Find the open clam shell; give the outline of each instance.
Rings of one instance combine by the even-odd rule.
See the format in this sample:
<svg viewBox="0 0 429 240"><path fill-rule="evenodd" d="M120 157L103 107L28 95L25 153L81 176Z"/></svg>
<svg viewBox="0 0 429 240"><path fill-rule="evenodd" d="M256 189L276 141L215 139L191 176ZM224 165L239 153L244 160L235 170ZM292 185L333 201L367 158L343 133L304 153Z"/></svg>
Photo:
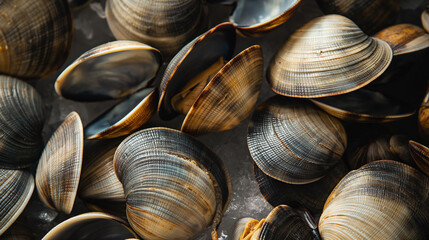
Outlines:
<svg viewBox="0 0 429 240"><path fill-rule="evenodd" d="M368 34L373 34L382 29L395 23L396 18L399 13L400 8L398 0L316 0L322 11L326 14L339 14L351 19L362 29Z"/></svg>
<svg viewBox="0 0 429 240"><path fill-rule="evenodd" d="M235 9L230 17L230 20L239 31L248 35L253 35L271 30L287 21L293 14L301 2L301 0L268 0L264 1L252 0L239 0Z"/></svg>
<svg viewBox="0 0 429 240"><path fill-rule="evenodd" d="M83 54L62 72L55 82L55 89L58 95L70 99L78 101L96 101L120 98L134 93L140 89L149 86L156 75L162 62L160 54L158 50L148 45L133 41L115 41L95 47Z"/></svg>
<svg viewBox="0 0 429 240"><path fill-rule="evenodd" d="M129 98L109 109L91 122L85 127L84 133L85 139L91 139L114 138L126 135L136 130L150 119L156 110L157 100L157 89L153 88L146 88L129 97Z"/></svg>
<svg viewBox="0 0 429 240"><path fill-rule="evenodd" d="M72 18L70 9L66 0L53 1L37 0L33 1L19 0L9 0L1 3L0 10L4 14L0 21L0 72L4 74L25 78L43 78L53 73L59 69L65 61L71 48L72 38Z"/></svg>
<svg viewBox="0 0 429 240"><path fill-rule="evenodd" d="M335 188L327 200L322 214L319 221L319 230L323 239L426 239L429 233L427 226L429 220L429 211L427 207L429 203L429 178L417 170L404 164L393 161L375 161L348 173Z"/></svg>
<svg viewBox="0 0 429 240"><path fill-rule="evenodd" d="M171 57L187 43L206 29L206 12L202 0L185 0L172 2L168 0L145 0L141 1L137 0L108 0L106 3L106 16L108 24L116 39L133 40L148 44L160 50L164 58L167 59Z"/></svg>
<svg viewBox="0 0 429 240"><path fill-rule="evenodd" d="M178 131L164 128L154 128L140 131L126 138L119 146L114 157L114 165L116 174L123 185L127 204L127 218L133 229L144 239L189 239L202 231L211 224L215 229L220 222L221 217L229 202L231 189L229 176L222 162L214 153L201 143L189 136ZM213 237L216 237L216 232L213 232Z"/></svg>
<svg viewBox="0 0 429 240"><path fill-rule="evenodd" d="M81 120L79 116L76 112L71 112L63 122L52 135L47 143L39 161L36 172L36 188L40 199L44 204L53 209L69 214L72 210L76 195L81 171L83 152L83 128Z"/></svg>
<svg viewBox="0 0 429 240"><path fill-rule="evenodd" d="M90 212L75 216L59 224L49 231L43 238L43 240L59 240L94 239L105 240L128 239L135 239L137 236L132 229L128 227L126 222L121 219L111 215L99 212Z"/></svg>
<svg viewBox="0 0 429 240"><path fill-rule="evenodd" d="M344 94L360 88L368 84L382 74L388 67L392 59L392 51L389 45L381 40L369 37L359 29L357 25L347 18L339 15L326 15L312 20L296 31L282 47L272 60L268 74L268 80L271 87L276 93L287 96L307 98L323 97Z"/></svg>
<svg viewBox="0 0 429 240"><path fill-rule="evenodd" d="M397 24L384 29L373 36L380 39L386 41L390 45L393 50L393 55L399 55L413 52L421 50L429 47L429 34L426 33L425 30L417 26L410 24Z"/></svg>
<svg viewBox="0 0 429 240"><path fill-rule="evenodd" d="M33 176L29 173L25 171L21 170L12 170L0 169L0 235L4 233L14 222L22 212L29 201L32 195L34 188L34 181Z"/></svg>
<svg viewBox="0 0 429 240"><path fill-rule="evenodd" d="M383 95L382 93L365 89L360 89L346 94L336 96L313 99L311 101L328 113L342 120L358 122L389 122L399 120L413 115L416 110L406 104L389 98Z"/></svg>
<svg viewBox="0 0 429 240"><path fill-rule="evenodd" d="M409 147L411 155L415 162L422 172L429 176L429 148L421 144L411 140L409 142Z"/></svg>
<svg viewBox="0 0 429 240"><path fill-rule="evenodd" d="M42 98L32 86L16 78L0 75L0 113L0 133L1 137L0 144L0 167L3 168L13 169L29 167L38 159L43 148L43 144L41 134L45 118L44 104Z"/></svg>
<svg viewBox="0 0 429 240"><path fill-rule="evenodd" d="M253 159L260 169L266 174L273 178L283 182L294 184L304 184L314 182L322 178L341 158L345 150L347 142L346 133L343 126L338 120L319 109L310 102L305 100L290 99L280 96L276 96L269 99L257 107L249 124L247 138L248 148Z"/></svg>

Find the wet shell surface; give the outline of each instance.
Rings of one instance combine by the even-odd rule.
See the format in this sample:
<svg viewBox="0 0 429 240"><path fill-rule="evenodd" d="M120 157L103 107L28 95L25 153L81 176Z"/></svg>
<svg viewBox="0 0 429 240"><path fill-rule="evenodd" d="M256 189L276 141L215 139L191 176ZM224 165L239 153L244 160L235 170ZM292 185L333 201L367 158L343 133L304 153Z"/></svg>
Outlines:
<svg viewBox="0 0 429 240"><path fill-rule="evenodd" d="M34 180L32 175L28 172L21 170L12 170L0 169L0 235L4 233L15 221L23 211L30 199L32 195L34 188Z"/></svg>
<svg viewBox="0 0 429 240"><path fill-rule="evenodd" d="M368 34L373 34L395 23L396 18L399 13L400 8L398 0L316 0L322 11L326 14L337 14L345 16L349 18Z"/></svg>
<svg viewBox="0 0 429 240"><path fill-rule="evenodd" d="M235 9L230 18L230 20L239 31L245 34L250 34L250 35L268 31L286 22L294 13L301 2L301 0L268 0L264 1L252 0L239 0Z"/></svg>
<svg viewBox="0 0 429 240"><path fill-rule="evenodd" d="M429 47L429 34L426 33L425 30L417 26L410 24L400 24L391 26L381 31L373 36L385 41L390 45L393 50L394 55L399 55L413 52L421 50Z"/></svg>
<svg viewBox="0 0 429 240"><path fill-rule="evenodd" d="M106 16L108 24L116 39L121 40L133 40L148 44L160 50L164 58L167 59L173 56L187 43L206 29L206 13L202 1L198 0L185 0L179 1L161 0L108 0L106 3Z"/></svg>
<svg viewBox="0 0 429 240"><path fill-rule="evenodd" d="M16 78L0 75L0 133L1 137L0 144L0 164L1 168L15 169L28 167L38 160L43 148L43 144L41 134L45 118L44 104L42 98L32 86Z"/></svg>
<svg viewBox="0 0 429 240"><path fill-rule="evenodd" d="M121 219L111 215L99 212L90 212L75 216L64 221L53 228L43 237L43 240L65 240L88 239L110 240L119 239L134 239L138 236L128 227L126 222Z"/></svg>
<svg viewBox="0 0 429 240"><path fill-rule="evenodd" d="M429 148L421 144L414 141L409 141L409 146L411 155L420 170L428 176L429 176Z"/></svg>
<svg viewBox="0 0 429 240"><path fill-rule="evenodd" d="M144 239L190 239L211 225L215 229L220 222L221 217L229 202L231 188L228 174L220 159L211 151L201 143L189 136L178 131L164 128L153 128L140 131L126 138L119 146L114 157L114 165L116 174L123 185L127 204L127 218L132 228ZM212 238L217 239L215 231Z"/></svg>
<svg viewBox="0 0 429 240"><path fill-rule="evenodd" d="M404 164L393 161L375 161L347 174L332 192L325 204L324 209L319 221L319 230L323 239L420 239L426 239L429 234L428 226L429 218L429 181L428 177L417 170Z"/></svg>
<svg viewBox="0 0 429 240"><path fill-rule="evenodd" d="M273 178L283 182L294 184L304 184L314 182L322 178L341 158L345 150L347 142L346 133L343 126L338 120L319 109L310 102L305 100L291 99L280 96L276 96L269 99L257 107L249 124L247 138L248 148L253 159L260 169L266 174Z"/></svg>
<svg viewBox="0 0 429 240"><path fill-rule="evenodd" d="M46 77L59 69L65 61L71 48L72 38L72 18L70 9L66 0L51 1L39 0L32 1L20 0L7 0L0 3L0 11L2 15L0 22L0 72L4 74L25 78L41 78Z"/></svg>
<svg viewBox="0 0 429 240"><path fill-rule="evenodd" d="M148 45L133 41L115 41L100 45L84 53L62 72L55 82L55 89L57 94L65 98L77 101L98 101L119 98L130 95L145 87L149 86L156 75L162 62L160 52L156 49Z"/></svg>
<svg viewBox="0 0 429 240"><path fill-rule="evenodd" d="M359 89L374 80L386 70L390 63L393 55L390 46L384 41L369 37L360 30L358 26L349 19L339 15L326 15L312 20L296 31L282 47L272 60L268 74L268 80L271 87L276 93L287 96L306 98L324 97L343 94Z"/></svg>
<svg viewBox="0 0 429 240"><path fill-rule="evenodd" d="M39 161L36 172L36 188L40 199L44 204L53 209L69 214L72 210L76 195L80 177L83 153L83 128L81 120L79 116L76 112L71 112L53 134L47 143Z"/></svg>

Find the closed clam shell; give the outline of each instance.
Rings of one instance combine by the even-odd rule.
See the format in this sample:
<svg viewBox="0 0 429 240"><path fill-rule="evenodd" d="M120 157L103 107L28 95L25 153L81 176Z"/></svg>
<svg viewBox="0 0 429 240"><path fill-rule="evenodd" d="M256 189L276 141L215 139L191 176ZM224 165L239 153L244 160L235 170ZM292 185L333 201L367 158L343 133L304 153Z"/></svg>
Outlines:
<svg viewBox="0 0 429 240"><path fill-rule="evenodd" d="M248 126L247 142L250 153L254 161L263 172L273 178L283 182L294 184L304 184L314 182L322 178L341 158L345 150L347 142L346 135L344 128L338 120L319 109L310 102L303 100L291 99L280 96L276 96L269 99L257 107Z"/></svg>
<svg viewBox="0 0 429 240"><path fill-rule="evenodd" d="M77 215L62 222L49 231L42 239L45 240L65 240L88 239L112 240L121 239L134 239L138 237L131 228L128 227L126 222L121 219L111 215L99 212L90 212Z"/></svg>
<svg viewBox="0 0 429 240"><path fill-rule="evenodd" d="M34 181L33 176L29 173L25 171L21 170L14 170L0 169L0 235L2 234L10 227L23 211L30 199L32 195L34 188Z"/></svg>
<svg viewBox="0 0 429 240"><path fill-rule="evenodd" d="M184 0L180 1L158 0L108 0L106 3L106 16L109 27L117 40L134 40L148 44L160 50L164 58L167 59L174 55L178 51L187 43L203 31L206 26L206 13L202 1L198 0Z"/></svg>
<svg viewBox="0 0 429 240"><path fill-rule="evenodd" d="M43 78L53 73L59 69L65 61L71 48L72 38L72 18L70 9L66 0L51 1L39 0L34 1L18 0L3 1L0 5L0 10L3 14L0 20L0 72L4 74L25 78Z"/></svg>
<svg viewBox="0 0 429 240"><path fill-rule="evenodd" d="M210 150L201 143L189 136L178 131L165 128L153 128L137 132L125 139L118 148L114 157L114 165L116 174L123 185L127 204L127 218L132 228L144 239L189 239L202 231L211 224L216 228L229 202L231 188L228 173L219 158ZM213 238L217 234L213 232Z"/></svg>
<svg viewBox="0 0 429 240"><path fill-rule="evenodd" d="M230 17L230 20L239 31L245 34L252 35L268 31L286 22L293 14L301 2L301 0L268 0L264 1L252 0L239 0L235 9Z"/></svg>
<svg viewBox="0 0 429 240"><path fill-rule="evenodd" d="M429 218L429 211L427 207L429 203L429 178L417 170L404 164L393 161L375 161L348 173L335 188L327 200L322 214L319 221L319 229L322 239L426 239L429 234L428 226Z"/></svg>
<svg viewBox="0 0 429 240"><path fill-rule="evenodd" d="M287 96L306 98L324 97L343 94L360 88L368 84L382 74L390 64L392 57L392 50L386 42L368 36L360 30L358 26L349 19L339 15L326 15L312 20L296 31L281 48L272 60L268 74L268 81L271 87L276 93Z"/></svg>
<svg viewBox="0 0 429 240"><path fill-rule="evenodd" d="M76 112L71 112L53 134L47 143L41 156L37 167L35 180L36 184L36 188L40 199L44 204L53 209L69 214L72 210L76 195L81 171L83 151L83 128L81 120L79 116Z"/></svg>
<svg viewBox="0 0 429 240"><path fill-rule="evenodd" d="M373 36L380 39L386 41L390 45L393 50L393 55L399 55L413 52L421 50L429 47L429 34L426 33L425 30L415 25L409 24L397 24L384 29Z"/></svg>
<svg viewBox="0 0 429 240"><path fill-rule="evenodd" d="M43 148L43 144L41 134L45 118L44 104L42 98L32 86L16 78L0 75L0 113L0 135L2 136L0 142L0 164L1 168L6 168L13 169L29 167L38 159Z"/></svg>
<svg viewBox="0 0 429 240"><path fill-rule="evenodd" d="M162 62L160 52L156 49L150 46L134 41L113 41L93 48L83 54L70 65L60 74L55 83L55 89L57 94L65 98L77 101L96 101L120 98L126 96L130 95L145 87L149 86L156 75Z"/></svg>
<svg viewBox="0 0 429 240"><path fill-rule="evenodd" d="M421 144L411 140L409 142L409 147L411 155L420 170L428 176L429 176L429 148Z"/></svg>
<svg viewBox="0 0 429 240"><path fill-rule="evenodd" d="M364 30L368 34L373 34L380 30L393 24L394 24L399 12L400 8L398 0L316 0L322 11L326 14L337 14L345 16L356 22L358 26Z"/></svg>

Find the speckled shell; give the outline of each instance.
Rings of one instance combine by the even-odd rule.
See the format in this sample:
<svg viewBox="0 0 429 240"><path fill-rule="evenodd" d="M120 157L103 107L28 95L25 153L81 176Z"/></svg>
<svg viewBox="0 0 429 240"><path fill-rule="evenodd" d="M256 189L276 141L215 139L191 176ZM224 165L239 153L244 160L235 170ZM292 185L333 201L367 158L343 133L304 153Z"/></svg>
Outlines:
<svg viewBox="0 0 429 240"><path fill-rule="evenodd" d="M361 89L345 94L336 96L313 99L312 100L315 104L331 115L340 119L348 121L359 122L376 123L396 121L411 116L416 112L414 108L406 104L384 96L382 93L365 89Z"/></svg>
<svg viewBox="0 0 429 240"><path fill-rule="evenodd" d="M390 46L384 41L369 37L364 33L348 18L338 15L326 15L312 20L297 30L281 48L272 60L268 74L268 81L271 87L276 93L287 96L306 98L324 97L343 94L360 88L368 84L379 76L386 70L390 63L393 55Z"/></svg>
<svg viewBox="0 0 429 240"><path fill-rule="evenodd" d="M399 2L398 0L315 0L325 14L339 14L347 17L354 21L361 28L368 34L373 34L382 29L395 23L397 17L400 9Z"/></svg>
<svg viewBox="0 0 429 240"><path fill-rule="evenodd" d="M420 170L428 176L429 176L429 148L421 144L414 141L409 141L409 147L411 155Z"/></svg>
<svg viewBox="0 0 429 240"><path fill-rule="evenodd" d="M319 109L310 102L305 100L290 99L280 96L276 96L269 99L257 107L249 124L247 138L248 148L253 159L260 169L266 174L273 178L283 182L294 184L304 184L314 182L322 178L341 158L345 150L347 142L345 130L341 123L336 119Z"/></svg>
<svg viewBox="0 0 429 240"><path fill-rule="evenodd" d="M211 224L215 229L220 222L221 217L229 202L231 186L228 173L220 159L210 150L201 143L189 136L178 131L164 128L152 128L137 132L124 140L117 149L114 158L114 165L116 173L124 188L127 206L127 218L132 228L144 239L189 239L204 230ZM212 234L216 237L215 230Z"/></svg>
<svg viewBox="0 0 429 240"><path fill-rule="evenodd" d="M246 35L254 35L268 31L286 22L294 13L300 4L302 0L267 0L263 1L255 0L239 0L230 18L230 20L238 30Z"/></svg>
<svg viewBox="0 0 429 240"><path fill-rule="evenodd" d="M59 69L65 61L69 53L72 41L72 18L70 9L66 0L51 1L39 0L32 1L20 0L9 0L0 2L0 10L2 17L0 21L0 72L4 74L25 78L43 78L53 73Z"/></svg>
<svg viewBox="0 0 429 240"><path fill-rule="evenodd" d="M0 167L3 168L13 169L29 167L38 159L43 148L43 143L41 134L45 118L44 104L42 98L32 86L16 78L0 75L0 133L1 137L0 144Z"/></svg>
<svg viewBox="0 0 429 240"><path fill-rule="evenodd" d="M133 40L148 44L160 50L164 58L167 59L171 57L187 43L206 29L206 11L201 0L185 0L179 1L161 0L108 0L106 3L106 17L109 26L116 39Z"/></svg>
<svg viewBox="0 0 429 240"><path fill-rule="evenodd" d="M83 152L83 128L81 120L79 116L76 112L71 112L63 122L52 135L47 143L39 161L36 172L36 188L40 199L44 204L53 209L69 214L72 210L76 195L81 171Z"/></svg>
<svg viewBox="0 0 429 240"><path fill-rule="evenodd" d="M417 170L406 165L393 161L375 161L347 174L332 192L327 201L319 221L319 231L323 239L351 239L355 240L366 239L426 239L429 234L428 226L429 220L429 211L427 207L429 203L429 178Z"/></svg>
<svg viewBox="0 0 429 240"><path fill-rule="evenodd" d="M156 49L150 46L134 41L127 41L115 41L100 45L89 50L79 57L60 74L55 83L55 89L57 94L65 98L77 101L98 101L111 99L115 99L130 95L145 87L149 86L156 75L162 62L160 52Z"/></svg>
<svg viewBox="0 0 429 240"><path fill-rule="evenodd" d="M158 90L154 88L146 88L129 97L129 98L109 109L91 122L85 127L84 135L86 139L96 139L115 138L127 135L133 132L147 122L152 116L156 110Z"/></svg>
<svg viewBox="0 0 429 240"><path fill-rule="evenodd" d="M99 212L91 212L78 215L68 219L59 224L49 231L42 239L45 240L65 240L88 239L110 240L115 239L135 239L137 236L132 229L128 227L126 222L121 219L111 215Z"/></svg>
<svg viewBox="0 0 429 240"><path fill-rule="evenodd" d="M421 28L417 26L410 24L397 24L384 29L373 36L385 41L390 45L393 50L393 55L399 55L413 52L421 50L429 47L429 35Z"/></svg>
<svg viewBox="0 0 429 240"><path fill-rule="evenodd" d="M31 198L34 188L34 181L33 176L29 173L25 171L21 170L12 170L0 169L0 235L4 233L14 222L19 216L22 212Z"/></svg>

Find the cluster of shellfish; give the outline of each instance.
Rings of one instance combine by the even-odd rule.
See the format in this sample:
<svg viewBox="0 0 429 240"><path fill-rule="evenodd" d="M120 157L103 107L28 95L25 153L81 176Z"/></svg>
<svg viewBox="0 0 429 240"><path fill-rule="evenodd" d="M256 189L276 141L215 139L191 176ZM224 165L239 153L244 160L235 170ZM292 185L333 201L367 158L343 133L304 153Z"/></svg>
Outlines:
<svg viewBox="0 0 429 240"><path fill-rule="evenodd" d="M400 0L318 0L305 2L300 0L110 0L95 1L76 0L36 1L12 0L0 4L0 178L0 238L48 239L209 239L429 239L429 147L429 94L424 91L429 75L422 66L429 58L428 10L422 2L416 9L418 22L401 17L405 9ZM79 32L73 30L73 19L84 11L91 12L96 4L104 10L103 27L110 30L103 42L89 41L91 45L75 52ZM236 190L243 170L253 178L245 190L253 186L263 202L256 208L271 211L263 220L247 218L240 220L233 235L231 218L253 215L253 211L236 213L237 205L249 203ZM35 217L32 201L59 217L46 229L33 233L40 225L30 226ZM227 137L232 146L221 146Z"/></svg>

